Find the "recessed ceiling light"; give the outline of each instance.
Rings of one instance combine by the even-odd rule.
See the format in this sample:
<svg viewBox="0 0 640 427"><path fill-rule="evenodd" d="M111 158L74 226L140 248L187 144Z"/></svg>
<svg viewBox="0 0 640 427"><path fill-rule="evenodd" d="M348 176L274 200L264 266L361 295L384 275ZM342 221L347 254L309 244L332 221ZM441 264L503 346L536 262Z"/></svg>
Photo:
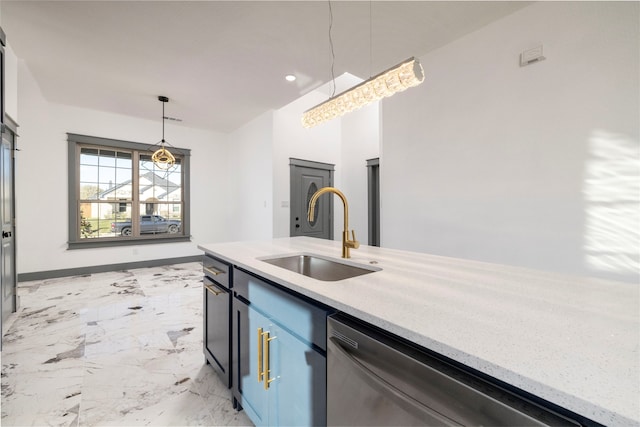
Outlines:
<svg viewBox="0 0 640 427"><path fill-rule="evenodd" d="M292 82L296 80L296 76L291 74L289 74L285 76L285 78L287 81Z"/></svg>

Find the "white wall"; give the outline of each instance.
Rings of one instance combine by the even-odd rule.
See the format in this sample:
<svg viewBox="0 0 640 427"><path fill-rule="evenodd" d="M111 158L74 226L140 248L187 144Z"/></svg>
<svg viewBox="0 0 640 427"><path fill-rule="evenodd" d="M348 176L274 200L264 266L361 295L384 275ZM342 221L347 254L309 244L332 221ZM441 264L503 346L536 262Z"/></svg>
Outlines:
<svg viewBox="0 0 640 427"><path fill-rule="evenodd" d="M230 238L234 240L249 240L270 239L273 235L273 164L272 160L273 152L273 111L268 111L229 135L228 141L229 157L220 161L229 163L229 196L227 200L218 200L220 208L228 207Z"/></svg>
<svg viewBox="0 0 640 427"><path fill-rule="evenodd" d="M5 113L9 115L14 120L18 123L18 64L18 60L10 45L7 40L7 44L5 47L5 68L4 73L5 85L4 89L5 103Z"/></svg>
<svg viewBox="0 0 640 427"><path fill-rule="evenodd" d="M378 157L380 148L379 115L379 103L374 103L341 118L342 133L341 138L341 158L342 176L341 189L345 194L349 203L349 228L355 231L357 240L362 244L368 244L368 188L366 160ZM334 211L335 218L339 219L341 210ZM337 222L341 227L341 220ZM336 234L338 239L341 235Z"/></svg>
<svg viewBox="0 0 640 427"><path fill-rule="evenodd" d="M67 250L68 231L67 158L67 132L153 144L160 140L162 122L145 120L46 102L24 61L19 61L18 86L20 123L18 145L21 150L16 157L16 207L18 250L18 273L23 273L197 255L203 253L197 249L196 244L228 240L230 231L227 226L228 173L226 135L192 129L170 124L166 125L166 139L175 146L191 149L191 242L110 248ZM154 98L150 97L150 108L154 107Z"/></svg>
<svg viewBox="0 0 640 427"><path fill-rule="evenodd" d="M422 85L384 101L381 159L382 246L558 271L638 281L640 213L638 184L640 180L639 117L639 4L635 2L539 2L420 58L427 77ZM518 62L520 51L543 44L546 61L520 68Z"/></svg>

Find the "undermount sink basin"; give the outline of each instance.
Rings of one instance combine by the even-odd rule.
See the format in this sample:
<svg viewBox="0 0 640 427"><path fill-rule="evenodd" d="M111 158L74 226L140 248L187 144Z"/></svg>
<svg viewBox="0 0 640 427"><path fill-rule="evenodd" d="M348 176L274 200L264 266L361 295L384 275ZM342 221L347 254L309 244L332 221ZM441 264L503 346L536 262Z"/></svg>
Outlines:
<svg viewBox="0 0 640 427"><path fill-rule="evenodd" d="M322 281L337 281L371 273L382 270L378 267L358 266L338 261L322 256L302 253L304 254L292 254L271 258L262 258L261 260L270 264Z"/></svg>

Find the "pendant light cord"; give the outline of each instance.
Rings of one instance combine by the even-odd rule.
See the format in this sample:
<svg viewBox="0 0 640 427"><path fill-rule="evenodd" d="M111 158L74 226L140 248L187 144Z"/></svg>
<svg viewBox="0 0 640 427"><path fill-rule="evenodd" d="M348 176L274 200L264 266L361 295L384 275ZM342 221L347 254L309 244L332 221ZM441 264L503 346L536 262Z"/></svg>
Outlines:
<svg viewBox="0 0 640 427"><path fill-rule="evenodd" d="M162 143L166 142L165 141L165 113L164 106L165 102L162 102Z"/></svg>
<svg viewBox="0 0 640 427"><path fill-rule="evenodd" d="M373 77L372 76L372 0L370 0L369 3L369 39L370 37L369 44L370 55L369 74L369 78Z"/></svg>
<svg viewBox="0 0 640 427"><path fill-rule="evenodd" d="M333 86L331 97L332 99L335 95L336 87L334 69L335 57L332 36L333 15L332 12L331 0L328 0L329 12L330 16L329 29L329 40L331 51L331 56L332 60L331 65L331 74Z"/></svg>

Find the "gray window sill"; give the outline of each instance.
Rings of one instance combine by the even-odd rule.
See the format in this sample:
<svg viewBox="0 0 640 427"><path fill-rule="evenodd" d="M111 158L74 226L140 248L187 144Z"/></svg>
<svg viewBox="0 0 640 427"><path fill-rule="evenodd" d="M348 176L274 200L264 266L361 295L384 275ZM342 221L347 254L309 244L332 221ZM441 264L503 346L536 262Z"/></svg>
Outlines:
<svg viewBox="0 0 640 427"><path fill-rule="evenodd" d="M191 241L191 236L179 236L175 237L132 237L113 239L87 239L82 241L72 242L68 242L68 250L84 249L106 247L114 247L129 246L151 244L160 244L182 242L186 242Z"/></svg>

